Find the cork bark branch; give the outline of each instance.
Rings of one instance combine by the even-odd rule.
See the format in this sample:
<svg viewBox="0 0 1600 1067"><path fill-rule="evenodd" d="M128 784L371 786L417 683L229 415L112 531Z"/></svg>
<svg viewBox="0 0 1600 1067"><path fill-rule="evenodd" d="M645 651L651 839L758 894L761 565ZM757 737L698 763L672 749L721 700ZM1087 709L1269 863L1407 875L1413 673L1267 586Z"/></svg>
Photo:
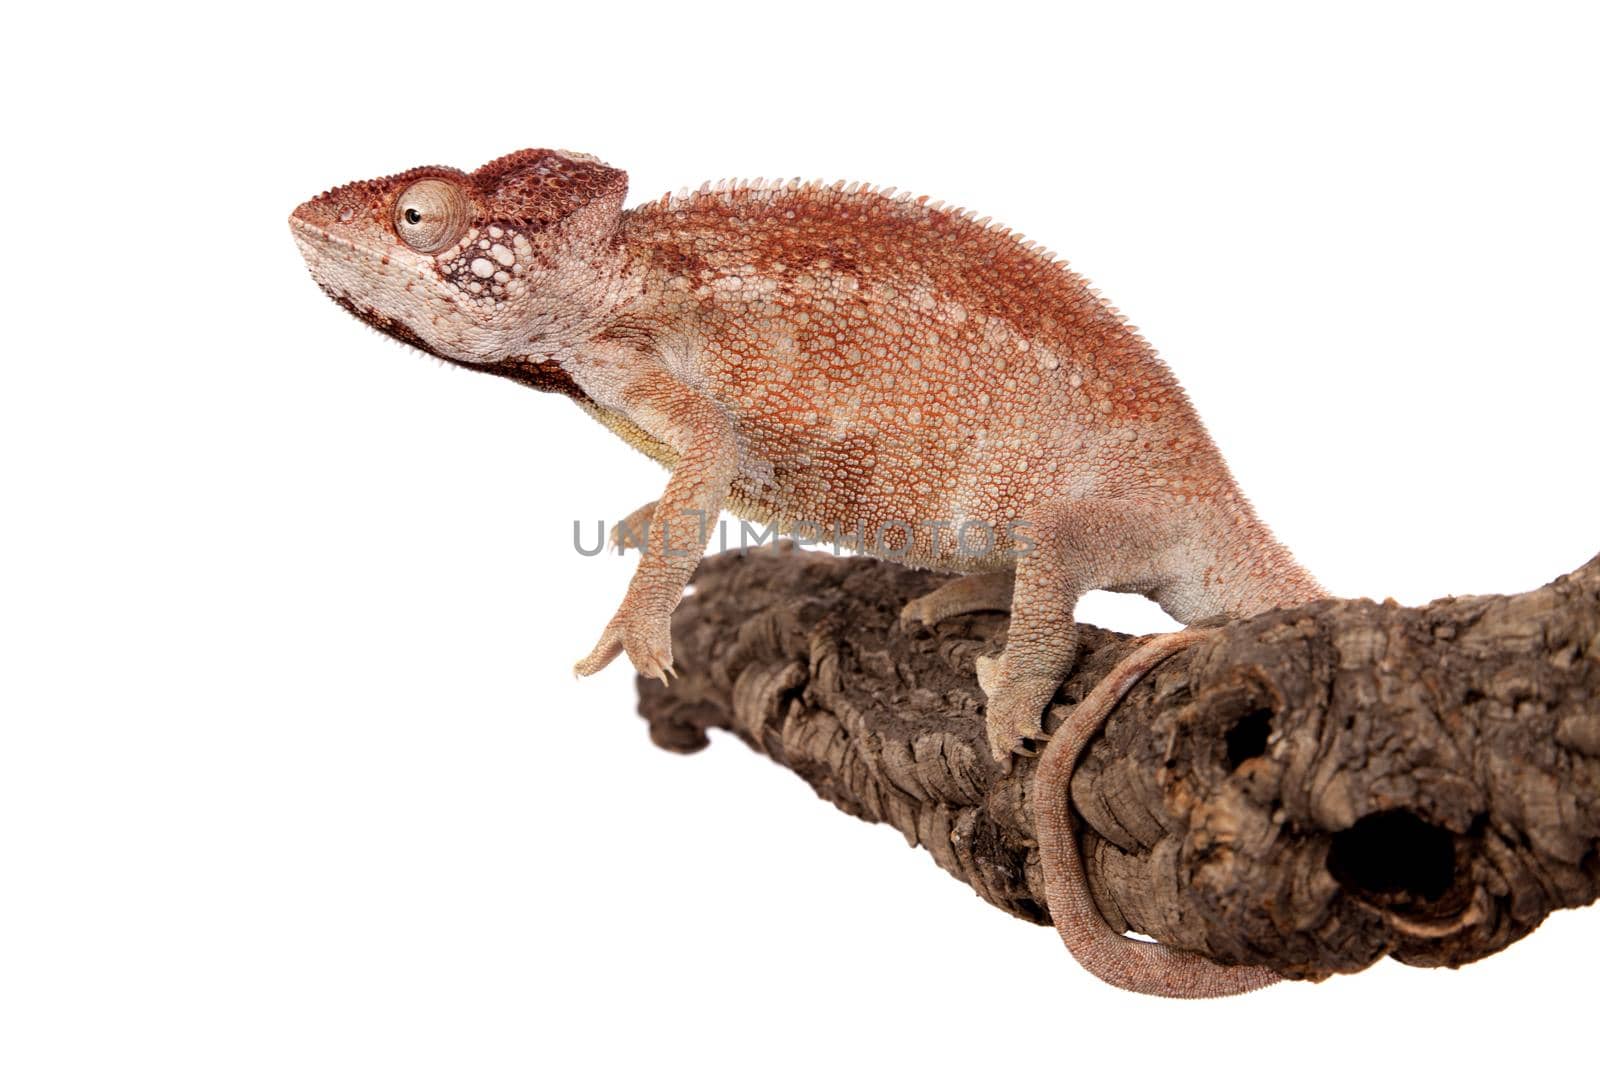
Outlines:
<svg viewBox="0 0 1600 1067"><path fill-rule="evenodd" d="M1418 966L1455 966L1487 956L1526 935L1552 910L1594 902L1600 883L1600 556L1575 572L1527 594L1446 599L1421 607L1336 599L1229 623L1154 669L1130 692L1083 757L1070 789L1096 904L1111 923L1225 962L1263 964L1288 977L1313 979L1363 969L1386 955ZM908 631L896 622L900 606L946 579L892 564L777 547L708 557L673 622L679 676L669 688L640 679L640 706L656 744L685 753L706 745L708 728L725 729L803 778L845 813L890 824L988 902L1030 922L1048 923L1029 801L1034 761L1023 757L1006 773L988 755L973 659L1003 643L1006 616L987 612ZM1142 639L1082 626L1083 651L1050 713L1050 728Z"/></svg>

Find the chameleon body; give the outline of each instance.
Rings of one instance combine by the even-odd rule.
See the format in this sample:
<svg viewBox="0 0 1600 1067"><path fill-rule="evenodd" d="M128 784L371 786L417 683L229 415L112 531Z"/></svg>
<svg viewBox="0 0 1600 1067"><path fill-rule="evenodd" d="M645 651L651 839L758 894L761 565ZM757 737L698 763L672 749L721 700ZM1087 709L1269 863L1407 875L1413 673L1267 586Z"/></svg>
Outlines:
<svg viewBox="0 0 1600 1067"><path fill-rule="evenodd" d="M625 652L640 673L666 680L672 664L669 623L719 511L820 532L872 553L963 576L905 608L905 623L929 625L968 610L1010 610L1006 649L979 662L991 752L1004 762L1039 736L1042 713L1076 655L1072 608L1091 589L1142 592L1184 624L1210 615L1247 615L1325 595L1253 513L1174 376L1137 332L1080 277L1030 242L971 213L856 183L724 182L624 210L627 175L585 154L525 149L470 172L432 166L336 188L296 208L290 226L315 280L335 300L369 324L442 359L565 395L671 472L661 499L631 516L649 520L638 569L619 608L577 670L588 675Z"/></svg>
<svg viewBox="0 0 1600 1067"><path fill-rule="evenodd" d="M1038 738L1043 711L1076 655L1073 607L1093 588L1144 593L1184 624L1212 615L1247 615L1325 595L1253 513L1172 373L1120 314L1046 251L971 213L857 183L722 182L624 211L627 175L585 154L537 149L513 153L471 172L434 166L332 189L295 209L290 228L316 282L339 304L377 329L445 360L566 396L671 473L662 497L629 516L641 560L622 603L576 671L592 674L625 652L638 672L666 681L672 666L669 623L720 511L836 539L863 551L963 576L905 607L903 622L930 626L964 611L1010 610L1005 651L979 661L991 753L1003 762ZM1151 989L1203 984L1154 967Z"/></svg>

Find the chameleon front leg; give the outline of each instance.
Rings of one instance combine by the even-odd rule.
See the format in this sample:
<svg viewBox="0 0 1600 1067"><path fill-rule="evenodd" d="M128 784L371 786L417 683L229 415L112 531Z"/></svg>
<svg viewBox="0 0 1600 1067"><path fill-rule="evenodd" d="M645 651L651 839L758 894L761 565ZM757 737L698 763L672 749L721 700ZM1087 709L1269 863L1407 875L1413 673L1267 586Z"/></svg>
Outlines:
<svg viewBox="0 0 1600 1067"><path fill-rule="evenodd" d="M654 512L658 505L658 501L652 501L643 505L613 525L607 537L607 549L621 554L628 548L643 550L645 546L645 535Z"/></svg>
<svg viewBox="0 0 1600 1067"><path fill-rule="evenodd" d="M982 611L1007 611L1012 603L1014 574L1010 570L965 575L948 582L932 592L908 602L899 614L902 625L917 623L930 627L949 618Z"/></svg>
<svg viewBox="0 0 1600 1067"><path fill-rule="evenodd" d="M623 600L592 651L574 666L579 676L594 674L624 651L638 673L665 682L672 669L670 617L698 563L727 496L737 465L737 445L729 421L711 401L695 393L662 371L636 382L628 392L635 421L671 448L678 457L661 498L654 505L640 562Z"/></svg>

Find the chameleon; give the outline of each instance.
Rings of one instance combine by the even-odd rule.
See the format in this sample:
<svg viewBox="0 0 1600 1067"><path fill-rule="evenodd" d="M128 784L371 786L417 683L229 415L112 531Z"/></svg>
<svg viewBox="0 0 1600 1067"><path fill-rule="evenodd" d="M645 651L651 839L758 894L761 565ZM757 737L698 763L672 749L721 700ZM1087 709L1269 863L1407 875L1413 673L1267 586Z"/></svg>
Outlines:
<svg viewBox="0 0 1600 1067"><path fill-rule="evenodd" d="M629 515L641 556L622 601L575 672L588 676L625 654L639 674L666 682L674 671L669 624L722 509L749 520L818 531L825 540L957 577L903 607L902 625L929 627L970 611L1009 611L1004 649L976 661L990 753L1000 763L1039 751L1043 714L1077 654L1074 606L1091 589L1144 594L1184 625L1215 616L1242 617L1323 598L1326 591L1257 517L1174 375L1128 320L1055 255L990 220L928 198L856 182L725 180L625 209L627 174L585 153L526 148L469 171L434 165L336 187L296 207L289 227L314 280L337 304L376 329L442 360L566 397L670 473L660 498Z"/></svg>
<svg viewBox="0 0 1600 1067"><path fill-rule="evenodd" d="M526 148L469 171L434 165L335 187L293 209L289 228L316 284L342 308L385 334L442 360L565 397L670 473L663 493L612 529L613 546L640 548L639 562L621 603L575 671L588 676L625 654L639 674L667 682L673 673L670 622L722 510L956 577L903 607L901 625L928 628L967 612L1009 611L1005 647L976 661L990 755L1001 764L1038 752L1044 711L1078 655L1074 613L1078 598L1096 588L1147 595L1185 626L1213 616L1246 616L1327 595L1256 515L1172 372L1128 320L1052 253L975 213L868 183L728 180L625 209L628 175L583 152ZM1186 956L1182 967L1106 930L1085 932L1076 953L1130 988L1213 996L1263 985L1262 974ZM1052 898L1077 900L1062 936L1091 909L1062 806L1043 825L1068 846ZM1042 753L1055 781L1067 776L1083 737ZM1115 701L1103 694L1085 702L1091 731Z"/></svg>

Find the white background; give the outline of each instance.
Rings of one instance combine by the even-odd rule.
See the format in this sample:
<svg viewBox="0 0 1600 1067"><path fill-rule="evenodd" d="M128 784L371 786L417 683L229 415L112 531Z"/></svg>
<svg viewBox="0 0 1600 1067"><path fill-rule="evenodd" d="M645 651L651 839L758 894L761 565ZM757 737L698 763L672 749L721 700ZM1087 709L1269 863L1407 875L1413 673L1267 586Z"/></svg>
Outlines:
<svg viewBox="0 0 1600 1067"><path fill-rule="evenodd" d="M1237 1062L1261 1053L1307 1061L1503 1062L1590 1040L1600 911L1559 914L1522 945L1456 974L1383 964L1359 976L1206 1004L1150 1001L1100 986L1073 964L1052 934L991 910L888 829L852 821L725 736L691 759L649 745L624 665L579 683L570 674L621 596L633 562L574 555L571 520L618 517L657 494L665 476L561 399L436 364L360 328L310 284L284 224L293 205L330 185L434 161L471 167L524 145L588 150L631 173L634 202L712 177L793 176L874 180L979 209L1063 254L1137 322L1173 365L1262 515L1335 592L1408 601L1537 586L1600 550L1593 466L1600 370L1596 22L1576 6L1154 6L905 8L816 4L560 5L428 5L70 9L8 14L3 501L4 715L0 755L0 1059L9 1064L480 1064L615 1061L843 1063L893 1053L933 1064L1004 1051L1018 1062ZM1150 604L1098 593L1083 617L1133 630L1172 627Z"/></svg>

